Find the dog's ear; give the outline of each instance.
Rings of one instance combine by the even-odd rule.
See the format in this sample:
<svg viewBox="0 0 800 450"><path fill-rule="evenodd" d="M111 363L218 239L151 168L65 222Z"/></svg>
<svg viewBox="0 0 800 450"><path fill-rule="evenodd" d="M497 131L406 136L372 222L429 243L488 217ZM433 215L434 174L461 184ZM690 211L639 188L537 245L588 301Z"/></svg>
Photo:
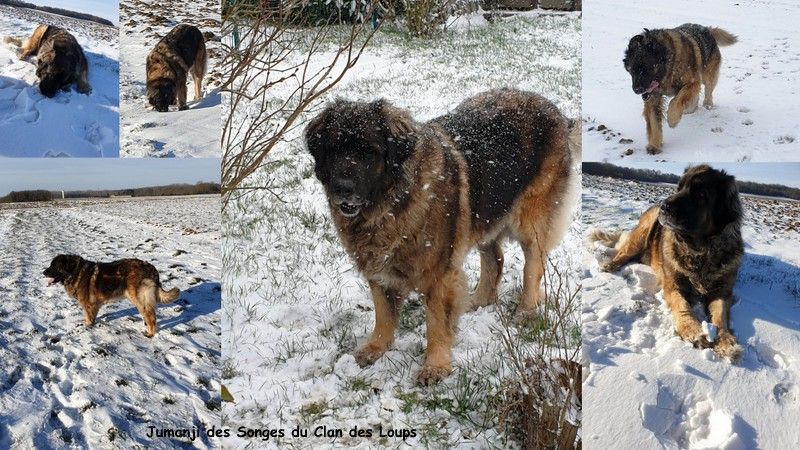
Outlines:
<svg viewBox="0 0 800 450"><path fill-rule="evenodd" d="M80 268L83 260L80 256L74 255L61 254L52 259L50 266L44 272L50 272L49 276L53 276L56 278L65 278L77 272ZM61 275L59 276L54 275Z"/></svg>
<svg viewBox="0 0 800 450"><path fill-rule="evenodd" d="M316 160L320 159L324 149L323 135L327 127L331 117L334 113L333 111L334 105L329 105L315 117L311 121L307 126L304 132L304 135L308 150L314 158Z"/></svg>
<svg viewBox="0 0 800 450"><path fill-rule="evenodd" d="M408 157L412 154L417 143L417 128L413 119L407 111L392 106L389 102L383 99L372 102L371 109L373 113L382 118L387 136L386 139L385 160L389 171L395 170L405 162Z"/></svg>
<svg viewBox="0 0 800 450"><path fill-rule="evenodd" d="M741 203L736 182L734 177L727 174L723 171L720 175L720 179L717 185L718 193L714 212L715 224L718 230L724 229L728 224L740 221L743 215Z"/></svg>
<svg viewBox="0 0 800 450"><path fill-rule="evenodd" d="M63 271L67 274L73 274L79 270L81 263L83 259L77 255L63 255L61 267Z"/></svg>

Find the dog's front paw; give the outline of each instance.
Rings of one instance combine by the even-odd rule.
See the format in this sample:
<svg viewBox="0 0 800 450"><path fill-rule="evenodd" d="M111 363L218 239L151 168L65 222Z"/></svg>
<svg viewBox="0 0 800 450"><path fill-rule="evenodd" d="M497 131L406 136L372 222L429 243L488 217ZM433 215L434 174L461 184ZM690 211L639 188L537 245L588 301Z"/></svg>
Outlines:
<svg viewBox="0 0 800 450"><path fill-rule="evenodd" d="M603 272L611 273L616 272L621 269L624 264L622 264L618 261L613 258L599 265L599 269Z"/></svg>
<svg viewBox="0 0 800 450"><path fill-rule="evenodd" d="M387 348L371 343L367 343L354 354L355 359L358 365L362 368L373 364L386 352Z"/></svg>
<svg viewBox="0 0 800 450"><path fill-rule="evenodd" d="M530 322L536 315L536 309L524 309L519 307L516 312L513 320L515 324L520 325L524 325Z"/></svg>
<svg viewBox="0 0 800 450"><path fill-rule="evenodd" d="M647 153L653 155L659 154L662 152L661 148L654 145L648 144L646 148Z"/></svg>
<svg viewBox="0 0 800 450"><path fill-rule="evenodd" d="M693 321L689 320L685 320L678 325L676 329L677 334L685 341L691 343L696 348L702 349L711 347L712 343L708 341L707 337L703 331L700 323L695 320Z"/></svg>
<svg viewBox="0 0 800 450"><path fill-rule="evenodd" d="M718 356L727 358L734 362L738 360L741 355L743 350L741 346L737 343L734 335L727 331L720 331L719 337L714 344L713 350Z"/></svg>
<svg viewBox="0 0 800 450"><path fill-rule="evenodd" d="M469 297L468 311L473 311L479 308L495 304L497 299L496 294L487 296L479 296L476 292Z"/></svg>
<svg viewBox="0 0 800 450"><path fill-rule="evenodd" d="M431 385L436 384L449 375L452 371L452 367L449 365L441 365L443 366L425 364L420 370L417 375L417 383L424 385Z"/></svg>

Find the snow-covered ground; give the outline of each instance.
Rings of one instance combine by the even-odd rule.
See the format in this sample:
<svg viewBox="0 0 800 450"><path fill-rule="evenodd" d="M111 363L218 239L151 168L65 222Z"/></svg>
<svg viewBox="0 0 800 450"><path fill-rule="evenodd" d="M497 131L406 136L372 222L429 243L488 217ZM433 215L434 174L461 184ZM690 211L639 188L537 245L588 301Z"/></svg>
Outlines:
<svg viewBox="0 0 800 450"><path fill-rule="evenodd" d="M43 96L39 91L35 56L21 62L17 57L18 47L12 43L0 42L0 135L2 139L0 146L0 156L39 157L44 156L117 157L119 153L119 65L118 28L28 9L0 5L0 36L16 38L24 42L40 23L56 25L72 33L83 48L89 64L89 82L93 90L89 96L75 92L75 86L69 93L60 92L52 99Z"/></svg>
<svg viewBox="0 0 800 450"><path fill-rule="evenodd" d="M216 0L187 1L177 0L120 0L120 23L123 30L120 34L121 62L120 80L121 122L121 157L220 157L220 141L222 122L219 87L221 80L221 74L218 64L220 57L220 2ZM146 58L160 39L180 23L194 25L207 35L208 69L203 81L203 98L194 102L194 84L188 75L187 98L188 110L178 111L176 106L171 107L170 112L162 113L151 109L146 96Z"/></svg>
<svg viewBox="0 0 800 450"><path fill-rule="evenodd" d="M631 263L616 274L602 273L597 266L614 252L598 244L590 244L584 258L583 293L584 393L585 415L583 435L586 448L689 448L762 449L797 448L800 443L800 333L800 252L797 244L800 239L800 202L745 195L743 235L747 249L734 291L735 303L731 310L731 328L745 351L736 365L716 357L710 349L700 351L679 339L673 331L673 322L650 267ZM674 192L674 186L655 185L584 175L583 218L587 228L630 229L648 206Z"/></svg>
<svg viewBox="0 0 800 450"><path fill-rule="evenodd" d="M189 197L67 201L44 204L0 205L0 394L0 448L174 448L188 441L147 438L148 426L171 428L211 427L219 424L220 292L220 232L218 195ZM135 307L126 299L103 307L94 328L84 328L82 309L65 292L62 285L47 286L41 273L58 253L76 253L94 261L108 261L133 256L155 264L165 286L181 288L180 298L157 309L159 332L150 340L143 335L144 324ZM219 444L202 437L193 443L196 448L212 448Z"/></svg>
<svg viewBox="0 0 800 450"><path fill-rule="evenodd" d="M726 0L652 2L648 0L608 0L586 2L584 11L583 76L584 159L588 161L650 160L685 161L763 161L796 160L800 151L800 137L797 130L800 102L800 32L796 24L800 13L800 3L777 0L750 2ZM711 111L701 107L693 114L684 115L677 127L671 130L664 120L664 144L662 153L653 157L644 150L647 144L642 99L631 90L631 79L621 63L629 39L647 28L671 28L688 22L723 28L739 36L739 43L721 48L722 62L718 84L714 92L715 106ZM602 124L610 130L597 130Z"/></svg>
<svg viewBox="0 0 800 450"><path fill-rule="evenodd" d="M394 347L371 367L360 369L351 354L367 339L374 323L373 305L366 285L343 250L330 219L322 188L313 175L313 160L304 147L298 127L267 158L265 169L251 176L247 184L271 187L271 191L257 190L231 202L223 214L224 243L223 248L223 381L237 401L223 404L223 424L234 429L240 427L286 429L286 438L264 440L231 438L226 448L292 445L300 447L443 447L447 446L504 447L510 445L498 427L498 408L504 381L513 371L501 336L505 317L514 309L521 284L522 255L516 244L507 244L498 305L463 315L454 350L454 373L436 387L421 387L414 384L425 347L425 311L417 297L406 303ZM446 112L468 96L493 87L512 86L538 92L553 100L567 114L576 118L580 107L580 16L572 13L562 16L533 14L478 28L464 27L429 41L409 39L391 25L377 35L361 61L329 95L368 101L383 96L423 121ZM554 253L554 260L568 277L577 273L577 255L581 247L578 214L565 241ZM404 440L375 436L371 439L348 436L347 431L356 426L361 429L416 428L416 436ZM510 327L524 353L538 346L541 331L550 325L544 320L525 327ZM288 431L296 426L314 428L321 425L345 430L345 437L334 440L325 437L291 438ZM476 252L469 256L466 268L470 282L475 283L480 269ZM564 326L578 344L580 329L576 318ZM280 99L291 86L277 86L269 93ZM321 107L315 104L301 119L309 120ZM246 108L235 113L244 118Z"/></svg>

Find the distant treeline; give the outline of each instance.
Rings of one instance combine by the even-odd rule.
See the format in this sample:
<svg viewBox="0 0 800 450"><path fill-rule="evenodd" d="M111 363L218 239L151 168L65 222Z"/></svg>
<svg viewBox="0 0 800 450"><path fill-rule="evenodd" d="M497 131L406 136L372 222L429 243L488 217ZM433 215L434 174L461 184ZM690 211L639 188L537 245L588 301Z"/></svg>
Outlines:
<svg viewBox="0 0 800 450"><path fill-rule="evenodd" d="M160 196L195 195L208 194L220 194L220 183L199 182L193 185L189 184L177 184L129 189L105 190L66 191L63 196L70 199L121 196L139 197ZM29 190L25 191L13 191L4 197L0 197L0 203L47 201L55 199L60 199L62 195L61 191Z"/></svg>
<svg viewBox="0 0 800 450"><path fill-rule="evenodd" d="M49 201L53 199L53 195L50 191L44 190L28 190L24 191L13 191L4 197L0 197L0 203L32 202L43 201Z"/></svg>
<svg viewBox="0 0 800 450"><path fill-rule="evenodd" d="M91 21L105 25L114 26L113 22L103 18L96 16L90 14L72 11L60 8L45 6L41 6L18 0L0 0L0 4L37 10L50 13L83 20Z"/></svg>
<svg viewBox="0 0 800 450"><path fill-rule="evenodd" d="M607 163L589 162L582 163L583 173L593 175L646 182L677 184L681 177L673 174L664 173L651 169L639 169L626 167L622 167ZM765 184L747 181L737 181L737 185L740 193L765 196L790 198L791 199L800 200L800 189L774 184Z"/></svg>
<svg viewBox="0 0 800 450"><path fill-rule="evenodd" d="M150 196L200 195L201 194L218 194L221 192L219 183L203 182L199 182L193 185L189 184L176 184L128 189L110 190L99 190L71 191L65 192L65 198L83 198L121 196L143 197ZM57 197L55 198L60 198L60 191L53 194Z"/></svg>

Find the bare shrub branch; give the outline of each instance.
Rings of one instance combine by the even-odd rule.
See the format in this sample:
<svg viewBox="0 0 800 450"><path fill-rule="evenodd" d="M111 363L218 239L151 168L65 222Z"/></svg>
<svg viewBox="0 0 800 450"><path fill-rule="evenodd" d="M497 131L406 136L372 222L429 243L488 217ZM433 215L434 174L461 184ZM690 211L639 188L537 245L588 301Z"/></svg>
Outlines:
<svg viewBox="0 0 800 450"><path fill-rule="evenodd" d="M222 188L226 204L231 193L240 189L244 180L263 165L266 157L292 130L301 125L298 120L302 114L343 79L346 73L355 66L376 31L365 18L371 17L377 1L369 0L349 16L345 16L340 12L320 20L319 15L306 14L310 2L303 0L289 0L280 2L241 2L225 11L223 18L223 32L225 39L223 64L228 74L221 87L228 113L224 119L221 143L223 152L222 167Z"/></svg>

